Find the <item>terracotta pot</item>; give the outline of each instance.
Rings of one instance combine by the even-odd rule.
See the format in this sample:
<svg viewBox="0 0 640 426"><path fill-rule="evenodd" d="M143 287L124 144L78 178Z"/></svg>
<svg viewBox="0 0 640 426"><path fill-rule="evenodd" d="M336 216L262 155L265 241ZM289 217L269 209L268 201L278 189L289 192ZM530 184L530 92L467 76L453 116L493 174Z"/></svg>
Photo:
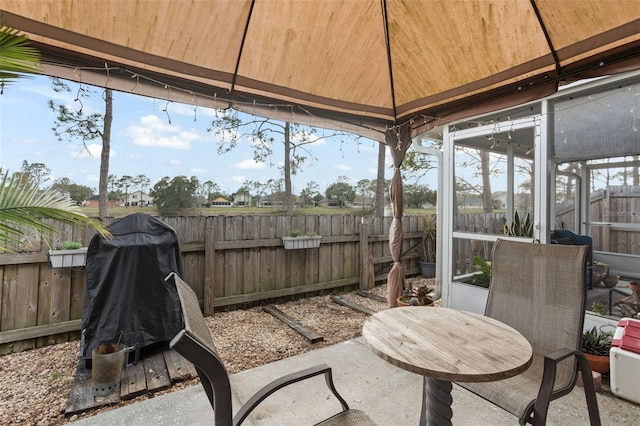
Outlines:
<svg viewBox="0 0 640 426"><path fill-rule="evenodd" d="M400 299L402 298L397 298L397 303L399 307L407 306L411 306L410 304L405 302ZM421 306L433 306L433 302L427 305L418 305Z"/></svg>
<svg viewBox="0 0 640 426"><path fill-rule="evenodd" d="M585 353L586 358L589 362L591 369L596 372L604 373L608 372L610 367L609 360L609 356L596 355Z"/></svg>
<svg viewBox="0 0 640 426"><path fill-rule="evenodd" d="M608 288L612 288L616 286L621 276L617 275L611 275L611 274L606 276L603 280L604 285Z"/></svg>

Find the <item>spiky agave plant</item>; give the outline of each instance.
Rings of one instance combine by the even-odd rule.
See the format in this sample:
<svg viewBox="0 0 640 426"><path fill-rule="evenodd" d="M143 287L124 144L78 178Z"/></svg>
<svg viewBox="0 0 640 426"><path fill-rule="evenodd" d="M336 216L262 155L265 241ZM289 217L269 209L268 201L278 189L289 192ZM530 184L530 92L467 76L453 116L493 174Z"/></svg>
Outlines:
<svg viewBox="0 0 640 426"><path fill-rule="evenodd" d="M106 238L110 238L110 234L104 224L88 217L74 204L70 198L52 189L40 190L35 182L21 180L16 174L10 177L8 171L4 172L0 169L0 252L15 252L25 234L25 229L33 230L41 235L47 232L55 232L55 227L43 221L44 218L68 224L93 227L99 233Z"/></svg>

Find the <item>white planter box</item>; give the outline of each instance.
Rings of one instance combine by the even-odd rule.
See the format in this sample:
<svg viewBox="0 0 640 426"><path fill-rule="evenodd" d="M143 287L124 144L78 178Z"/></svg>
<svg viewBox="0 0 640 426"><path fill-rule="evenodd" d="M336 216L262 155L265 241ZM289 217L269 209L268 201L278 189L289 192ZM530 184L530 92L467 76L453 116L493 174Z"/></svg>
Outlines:
<svg viewBox="0 0 640 426"><path fill-rule="evenodd" d="M87 247L82 247L84 248L69 250L49 250L49 260L51 264L52 268L75 267L80 267L85 266L86 261Z"/></svg>
<svg viewBox="0 0 640 426"><path fill-rule="evenodd" d="M321 242L322 238L321 236L301 236L299 237L282 237L283 244L285 249L297 249L318 248Z"/></svg>
<svg viewBox="0 0 640 426"><path fill-rule="evenodd" d="M484 316L488 295L489 289L465 283L453 281L450 288L451 294L451 300L452 308L476 313Z"/></svg>

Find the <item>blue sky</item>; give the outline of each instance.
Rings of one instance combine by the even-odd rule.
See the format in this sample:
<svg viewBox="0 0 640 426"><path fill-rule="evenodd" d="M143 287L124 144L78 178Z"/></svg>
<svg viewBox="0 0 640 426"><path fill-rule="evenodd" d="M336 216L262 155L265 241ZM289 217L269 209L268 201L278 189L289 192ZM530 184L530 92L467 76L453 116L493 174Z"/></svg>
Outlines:
<svg viewBox="0 0 640 426"><path fill-rule="evenodd" d="M234 193L245 180L265 182L269 179L279 179L282 175L277 167L283 160L281 143L275 145L273 165L254 162L251 141L242 141L230 154L218 155L215 134L207 131L215 114L213 110L173 102L114 92L114 117L111 142L110 174L136 176L144 173L154 183L164 176L197 176L201 183L210 180L218 184L224 192ZM0 95L0 167L11 172L19 171L23 161L43 163L51 169L52 175L46 185L59 178L68 177L72 182L97 189L101 146L98 140L89 142L89 149L93 156L82 150L80 142L58 141L51 129L54 125L55 115L46 105L49 99L75 109L79 106L74 100L78 86L71 82L73 93L55 93L48 77L39 77L14 82L4 88L4 94ZM310 180L318 183L322 191L342 174L350 177L352 186L361 179L376 179L377 142L361 138L359 142L351 141L318 141L309 148L317 159L292 178L294 193L299 193ZM83 99L84 113L103 112L102 90L95 88L95 92L89 100ZM390 157L387 153L386 178L391 179Z"/></svg>

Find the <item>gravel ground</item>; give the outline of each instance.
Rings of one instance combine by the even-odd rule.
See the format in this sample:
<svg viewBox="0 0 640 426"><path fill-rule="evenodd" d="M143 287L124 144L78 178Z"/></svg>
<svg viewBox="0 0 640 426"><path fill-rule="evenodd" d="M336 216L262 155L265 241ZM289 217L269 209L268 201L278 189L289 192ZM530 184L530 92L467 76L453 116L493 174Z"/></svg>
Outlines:
<svg viewBox="0 0 640 426"><path fill-rule="evenodd" d="M243 310L216 313L206 319L220 356L231 374L360 336L363 324L367 315L334 303L329 296L317 296L277 305L280 310L321 334L325 340L312 345L303 337L259 307ZM60 425L168 392L172 392L197 383L197 379L176 384L167 390L153 394L149 394L111 406L68 417L63 416L78 361L79 341L48 346L15 354L0 356L0 425ZM342 296L375 311L386 310L387 304L373 299L361 297L353 293L343 293ZM412 285L433 284L434 279L410 278ZM374 288L371 293L386 297L386 285Z"/></svg>

